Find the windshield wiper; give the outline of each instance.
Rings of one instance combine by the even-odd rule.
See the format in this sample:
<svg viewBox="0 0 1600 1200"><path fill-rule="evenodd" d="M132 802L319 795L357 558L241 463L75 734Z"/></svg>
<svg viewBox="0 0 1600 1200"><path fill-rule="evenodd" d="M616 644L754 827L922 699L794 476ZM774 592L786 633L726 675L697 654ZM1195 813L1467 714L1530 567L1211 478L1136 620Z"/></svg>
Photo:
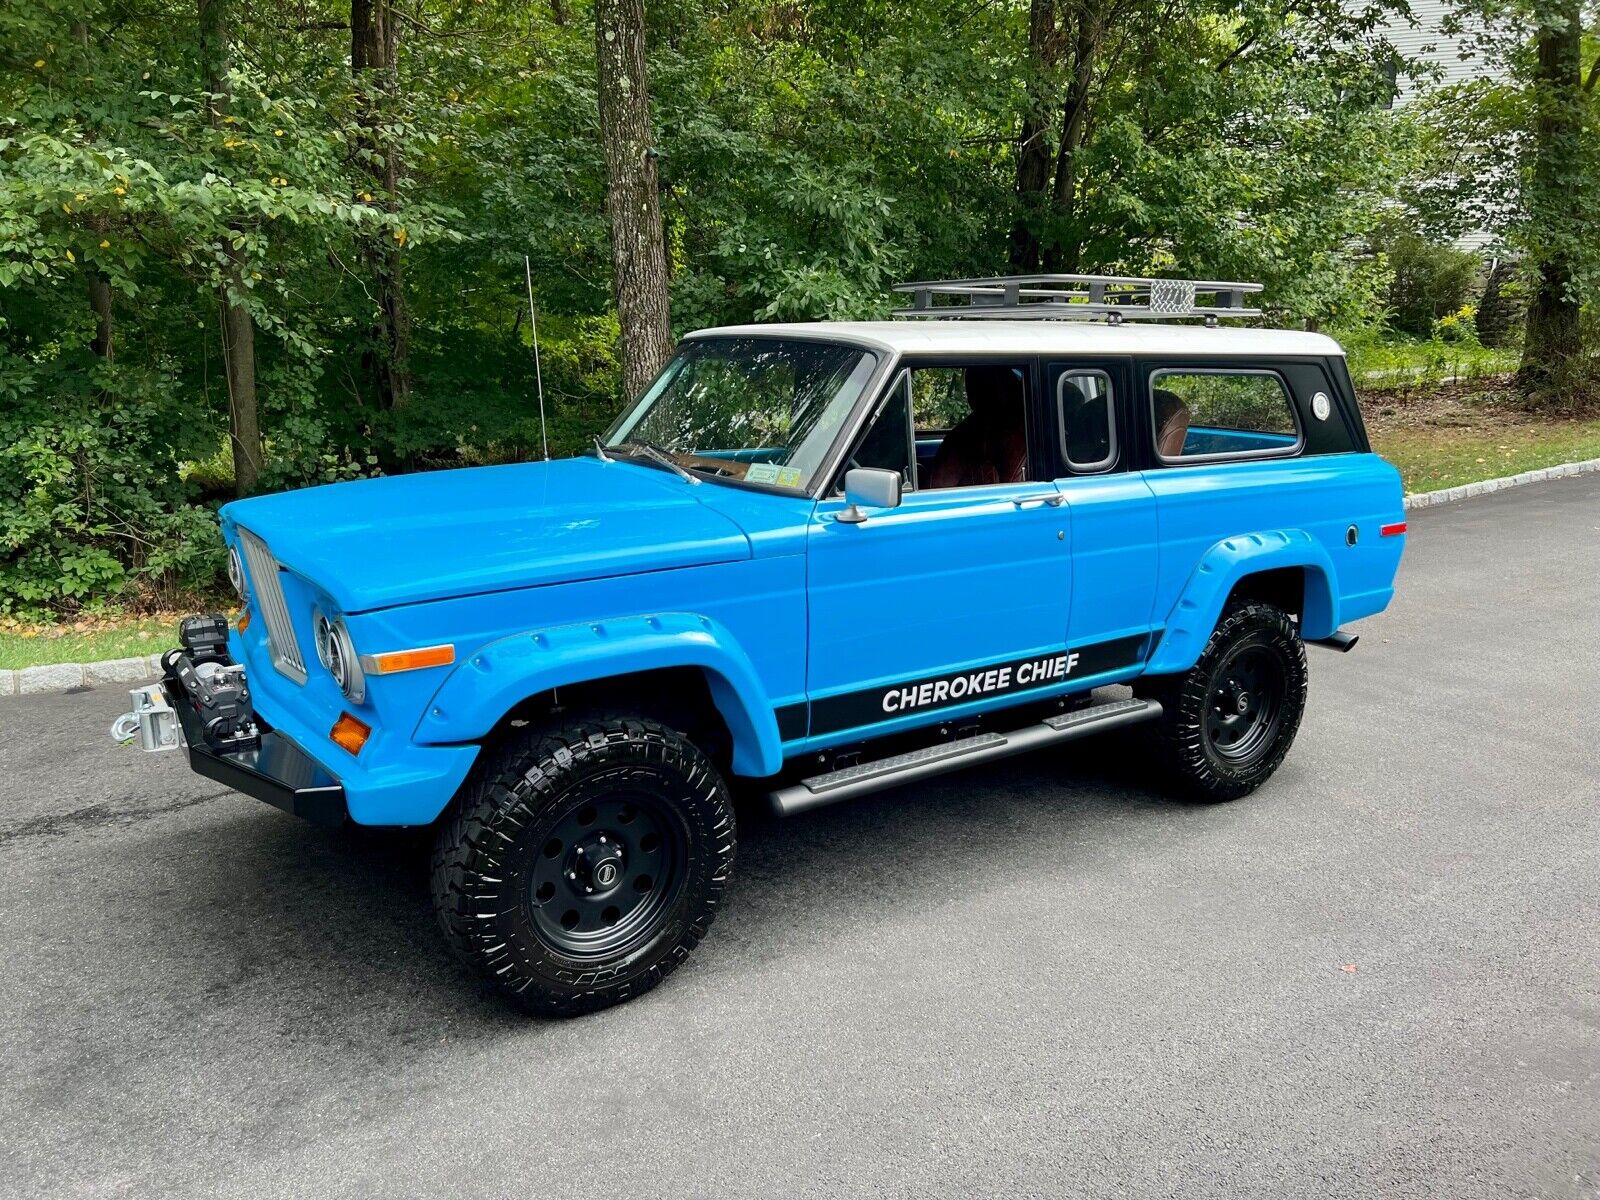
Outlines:
<svg viewBox="0 0 1600 1200"><path fill-rule="evenodd" d="M700 478L678 463L666 452L652 443L635 439L630 439L621 444L623 449L633 448L643 452L646 456L677 474L690 483L698 485L702 482Z"/></svg>

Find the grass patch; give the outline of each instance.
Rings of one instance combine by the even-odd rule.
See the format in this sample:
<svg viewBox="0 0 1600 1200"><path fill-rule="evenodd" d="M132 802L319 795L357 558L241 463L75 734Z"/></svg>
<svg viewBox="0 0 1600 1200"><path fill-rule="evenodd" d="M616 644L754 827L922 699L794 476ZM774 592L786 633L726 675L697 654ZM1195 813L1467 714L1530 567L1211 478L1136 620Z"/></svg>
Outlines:
<svg viewBox="0 0 1600 1200"><path fill-rule="evenodd" d="M1372 431L1373 448L1401 471L1407 492L1425 492L1528 471L1572 461L1600 458L1600 418L1507 426L1492 430L1472 428L1406 427Z"/></svg>
<svg viewBox="0 0 1600 1200"><path fill-rule="evenodd" d="M1589 415L1542 415L1523 408L1507 377L1457 385L1363 391L1362 408L1374 450L1400 469L1407 492L1426 492L1574 461L1600 458L1600 417Z"/></svg>
<svg viewBox="0 0 1600 1200"><path fill-rule="evenodd" d="M59 625L0 623L0 669L12 669L49 664L90 662L154 654L177 645L177 627L183 613L163 613L136 618L90 618Z"/></svg>

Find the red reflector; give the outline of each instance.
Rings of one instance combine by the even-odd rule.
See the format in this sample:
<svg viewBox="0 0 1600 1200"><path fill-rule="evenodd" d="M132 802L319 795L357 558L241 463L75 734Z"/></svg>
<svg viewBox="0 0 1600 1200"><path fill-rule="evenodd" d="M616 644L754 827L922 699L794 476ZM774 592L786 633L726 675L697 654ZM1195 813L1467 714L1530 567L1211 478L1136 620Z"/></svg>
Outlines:
<svg viewBox="0 0 1600 1200"><path fill-rule="evenodd" d="M1399 522L1397 523L1385 524L1381 526L1380 533L1385 537L1405 534L1407 531L1407 522Z"/></svg>

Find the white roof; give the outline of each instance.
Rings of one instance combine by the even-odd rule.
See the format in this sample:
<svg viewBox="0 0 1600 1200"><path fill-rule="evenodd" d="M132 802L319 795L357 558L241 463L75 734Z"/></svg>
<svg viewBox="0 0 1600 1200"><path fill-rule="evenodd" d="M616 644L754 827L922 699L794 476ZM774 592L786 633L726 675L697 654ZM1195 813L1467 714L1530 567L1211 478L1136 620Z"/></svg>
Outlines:
<svg viewBox="0 0 1600 1200"><path fill-rule="evenodd" d="M1129 320L1114 326L1100 321L999 319L991 320L961 318L857 322L821 322L754 324L701 330L690 337L724 336L829 337L909 354L1052 354L1075 355L1158 354L1177 356L1343 356L1343 349L1328 336L1306 332L1245 327L1168 324Z"/></svg>

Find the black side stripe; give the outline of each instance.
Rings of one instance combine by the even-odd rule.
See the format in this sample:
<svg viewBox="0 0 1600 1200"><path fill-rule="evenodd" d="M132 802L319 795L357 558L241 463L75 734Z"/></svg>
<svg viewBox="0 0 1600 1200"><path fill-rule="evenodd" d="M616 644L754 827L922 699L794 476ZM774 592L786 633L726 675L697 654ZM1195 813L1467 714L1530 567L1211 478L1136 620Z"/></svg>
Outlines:
<svg viewBox="0 0 1600 1200"><path fill-rule="evenodd" d="M907 715L1061 685L1073 679L1087 677L1136 665L1144 656L1149 635L1140 634L944 675L916 678L890 685L841 694L812 702L809 735L815 736L869 725ZM788 705L778 711L780 735L786 741L805 736L804 705Z"/></svg>
<svg viewBox="0 0 1600 1200"><path fill-rule="evenodd" d="M777 707L776 716L780 740L786 742L806 737L808 725L808 705L804 702Z"/></svg>

